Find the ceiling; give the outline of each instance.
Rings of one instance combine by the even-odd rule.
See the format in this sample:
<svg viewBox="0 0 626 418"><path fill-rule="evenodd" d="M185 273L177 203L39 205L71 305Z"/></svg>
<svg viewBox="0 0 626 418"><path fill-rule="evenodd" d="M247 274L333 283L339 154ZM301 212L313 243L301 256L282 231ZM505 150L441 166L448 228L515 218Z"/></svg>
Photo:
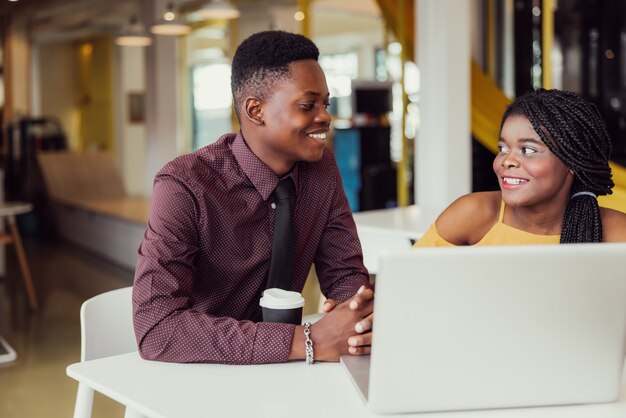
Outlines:
<svg viewBox="0 0 626 418"><path fill-rule="evenodd" d="M128 21L130 15L138 13L138 5L136 1L130 0L22 0L10 3L5 0L0 0L2 7L0 13L13 16L17 19L24 19L27 24L34 39L49 41L68 39L78 39L82 37L117 32L124 23Z"/></svg>
<svg viewBox="0 0 626 418"><path fill-rule="evenodd" d="M139 15L141 0L22 0L15 2L0 0L0 16L14 15L26 17L34 39L41 41L52 41L84 38L90 36L117 33L129 20L131 15ZM342 16L367 17L375 18L380 15L376 0L312 0L312 8L317 28L324 28L324 21L329 20L328 31L335 31L343 29L349 30L349 26L336 25L337 19ZM236 0L238 7L242 10L242 14L270 7L297 7L298 0ZM203 2L199 0L179 0L175 3L178 7L187 8ZM165 3L161 0L153 0L158 3Z"/></svg>

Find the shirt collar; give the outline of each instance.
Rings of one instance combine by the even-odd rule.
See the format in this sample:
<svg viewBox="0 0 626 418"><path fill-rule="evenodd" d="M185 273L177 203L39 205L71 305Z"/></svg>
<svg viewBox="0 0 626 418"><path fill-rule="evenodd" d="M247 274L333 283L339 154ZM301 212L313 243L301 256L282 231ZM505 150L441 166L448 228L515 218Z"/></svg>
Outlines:
<svg viewBox="0 0 626 418"><path fill-rule="evenodd" d="M299 188L299 163L287 174L280 178L252 152L246 144L240 130L236 136L232 144L232 152L238 164L260 194L263 200L267 200L281 179L290 176L294 183L295 189L297 195Z"/></svg>

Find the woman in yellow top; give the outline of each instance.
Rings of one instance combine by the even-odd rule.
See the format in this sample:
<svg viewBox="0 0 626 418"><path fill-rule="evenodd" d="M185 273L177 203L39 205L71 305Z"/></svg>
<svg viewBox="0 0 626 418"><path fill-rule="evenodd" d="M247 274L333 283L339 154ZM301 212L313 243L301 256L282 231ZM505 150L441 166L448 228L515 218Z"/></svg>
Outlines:
<svg viewBox="0 0 626 418"><path fill-rule="evenodd" d="M500 191L472 193L459 198L447 208L415 246L538 244L590 242L609 242L626 241L626 213L598 207L597 196L611 194L614 185L608 163L611 150L611 143L605 126L595 105L587 102L574 93L555 90L540 90L517 98L505 111L500 128L499 151L493 162L493 169L499 180Z"/></svg>

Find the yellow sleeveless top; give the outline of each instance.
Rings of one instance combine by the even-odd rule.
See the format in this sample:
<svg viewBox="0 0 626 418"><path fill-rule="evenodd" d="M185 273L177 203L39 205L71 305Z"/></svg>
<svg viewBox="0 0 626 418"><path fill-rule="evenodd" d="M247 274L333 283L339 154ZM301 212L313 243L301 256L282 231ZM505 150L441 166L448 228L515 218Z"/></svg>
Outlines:
<svg viewBox="0 0 626 418"><path fill-rule="evenodd" d="M512 227L503 223L504 209L506 205L502 201L498 220L479 242L473 245L482 246L505 245L522 245L545 244L559 244L560 240L560 235L541 235L528 232ZM455 246L440 236L434 223L433 223L427 232L415 243L414 247L432 247Z"/></svg>

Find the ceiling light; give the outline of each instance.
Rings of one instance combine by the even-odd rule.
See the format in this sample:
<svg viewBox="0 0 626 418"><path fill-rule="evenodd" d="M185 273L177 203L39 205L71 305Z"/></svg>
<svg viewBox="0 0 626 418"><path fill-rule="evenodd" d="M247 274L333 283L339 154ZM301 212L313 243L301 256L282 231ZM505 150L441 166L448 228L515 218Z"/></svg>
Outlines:
<svg viewBox="0 0 626 418"><path fill-rule="evenodd" d="M132 16L127 27L122 30L115 40L115 44L122 46L148 46L152 44L152 40L148 33L145 30L144 26L137 20L136 16Z"/></svg>
<svg viewBox="0 0 626 418"><path fill-rule="evenodd" d="M166 11L163 15L159 22L151 27L151 32L158 35L168 35L172 36L183 35L188 35L191 31L191 27L180 21L179 17L175 11L173 3L168 3Z"/></svg>
<svg viewBox="0 0 626 418"><path fill-rule="evenodd" d="M210 0L197 9L189 12L187 15L187 20L194 22L208 20L222 20L235 19L240 16L240 11L235 6L231 4L229 0Z"/></svg>
<svg viewBox="0 0 626 418"><path fill-rule="evenodd" d="M186 35L191 32L191 27L185 24L181 23L173 22L169 22L165 21L154 25L151 28L151 32L158 35L168 35L173 36Z"/></svg>
<svg viewBox="0 0 626 418"><path fill-rule="evenodd" d="M194 37L200 38L220 40L225 38L227 34L227 28L217 27L200 27L194 31Z"/></svg>

